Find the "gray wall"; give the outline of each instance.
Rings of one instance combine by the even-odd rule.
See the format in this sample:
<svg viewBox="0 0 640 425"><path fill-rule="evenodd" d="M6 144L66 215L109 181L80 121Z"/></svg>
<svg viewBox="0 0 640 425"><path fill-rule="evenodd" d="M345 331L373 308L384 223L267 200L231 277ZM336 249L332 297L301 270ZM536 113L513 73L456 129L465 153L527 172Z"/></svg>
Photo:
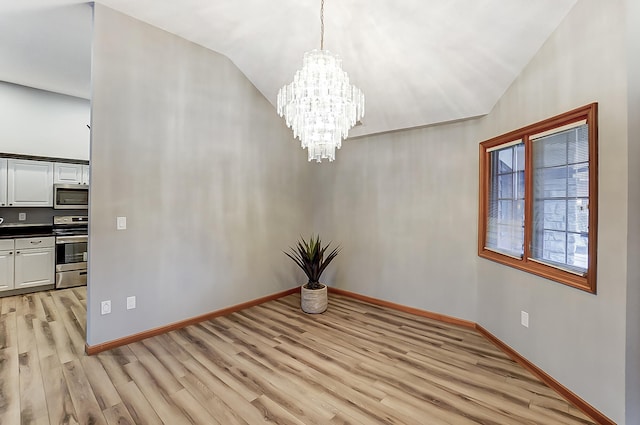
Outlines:
<svg viewBox="0 0 640 425"><path fill-rule="evenodd" d="M626 361L626 424L640 424L640 263L639 259L640 247L640 183L640 44L640 3L636 0L626 0L627 55L628 65L628 170L628 191L629 195L628 204L628 239L627 262L628 271L627 280L627 311L626 326L627 338Z"/></svg>
<svg viewBox="0 0 640 425"><path fill-rule="evenodd" d="M88 100L18 85L0 81L0 141L0 152L51 157L89 160L89 148L90 130L86 127L90 120L90 104Z"/></svg>
<svg viewBox="0 0 640 425"><path fill-rule="evenodd" d="M478 317L481 324L541 368L620 424L625 421L625 371L627 264L627 198L628 178L626 37L624 1L581 0L504 95L489 116L484 119L478 135L480 139L486 139L594 101L599 102L599 207L597 296L590 294L485 260L478 262ZM520 325L520 310L529 312L530 325L528 329Z"/></svg>
<svg viewBox="0 0 640 425"><path fill-rule="evenodd" d="M300 275L281 252L312 224L308 208L312 196L307 189L309 165L305 155L271 105L227 58L107 8L96 3L94 21L91 165L92 173L88 310L88 344L93 345L291 288L301 282ZM100 316L100 301L112 300L112 314ZM116 231L116 216L127 216L128 230ZM126 296L137 296L138 308L126 311Z"/></svg>
<svg viewBox="0 0 640 425"><path fill-rule="evenodd" d="M292 287L300 275L279 251L300 234L319 230L325 239L341 244L344 249L324 278L331 285L398 303L476 321L620 424L637 422L638 388L638 329L638 312L638 218L632 216L640 206L637 184L639 154L637 121L626 116L638 112L638 81L627 84L627 41L636 40L634 30L625 31L625 13L632 0L581 0L487 117L477 120L346 140L334 163L310 164L270 105L226 58L97 5L95 13L91 228L88 341L91 345ZM593 101L600 102L600 173L598 295L592 295L477 257L478 142ZM111 298L114 312L109 316L99 316L99 301ZM115 231L116 215L129 217L129 230ZM138 295L138 309L127 312L124 306L127 295ZM519 323L521 309L530 313L530 328L524 329ZM628 69L638 75L637 55Z"/></svg>
<svg viewBox="0 0 640 425"><path fill-rule="evenodd" d="M627 286L637 285L637 269L627 271L627 257L637 259L638 249L627 250L627 211L632 212L627 199L629 187L627 154L631 152L627 140L627 92L625 10L623 1L580 0L487 117L472 121L347 140L333 162L314 169L319 195L315 218L324 235L344 245L338 264L326 279L335 286L402 304L476 321L618 423L625 422L625 344L637 348L638 329L626 332ZM477 257L478 142L595 101L599 102L600 172L598 295L594 295ZM638 403L637 383L629 381L629 403ZM530 328L520 326L520 310L530 313ZM636 360L629 361L627 368L636 367Z"/></svg>
<svg viewBox="0 0 640 425"><path fill-rule="evenodd" d="M477 124L474 120L461 123L392 133L347 140L337 153L335 162L314 168L318 195L315 211L317 226L327 238L341 244L343 248L336 267L327 274L327 282L348 290L406 305L470 320L476 321L476 292L477 166Z"/></svg>

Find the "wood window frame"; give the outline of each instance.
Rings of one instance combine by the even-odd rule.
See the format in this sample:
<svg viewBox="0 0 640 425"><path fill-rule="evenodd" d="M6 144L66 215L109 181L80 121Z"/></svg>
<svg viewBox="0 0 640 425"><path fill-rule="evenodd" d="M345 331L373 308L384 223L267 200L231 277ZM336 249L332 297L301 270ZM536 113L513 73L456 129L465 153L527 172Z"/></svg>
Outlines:
<svg viewBox="0 0 640 425"><path fill-rule="evenodd" d="M481 142L479 146L479 197L478 228L478 256L509 266L591 293L596 294L597 255L598 169L598 139L597 102L584 106L494 138ZM531 136L565 126L585 119L588 125L589 153L589 182L588 259L587 272L581 275L531 259L531 243L533 235L533 144ZM525 145L525 167L524 250L522 258L514 257L486 248L489 206L489 195L491 174L490 163L490 152L501 145L509 143L521 138Z"/></svg>

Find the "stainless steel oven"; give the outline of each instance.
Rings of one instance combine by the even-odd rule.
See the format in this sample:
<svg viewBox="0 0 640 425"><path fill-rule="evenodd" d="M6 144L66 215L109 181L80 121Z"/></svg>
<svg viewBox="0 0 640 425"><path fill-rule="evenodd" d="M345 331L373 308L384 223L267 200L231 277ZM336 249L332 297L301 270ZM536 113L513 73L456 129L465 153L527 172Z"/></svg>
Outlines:
<svg viewBox="0 0 640 425"><path fill-rule="evenodd" d="M54 232L56 235L55 251L56 271L56 288L65 288L84 285L87 284L88 231L88 222L86 216L59 216L54 218Z"/></svg>

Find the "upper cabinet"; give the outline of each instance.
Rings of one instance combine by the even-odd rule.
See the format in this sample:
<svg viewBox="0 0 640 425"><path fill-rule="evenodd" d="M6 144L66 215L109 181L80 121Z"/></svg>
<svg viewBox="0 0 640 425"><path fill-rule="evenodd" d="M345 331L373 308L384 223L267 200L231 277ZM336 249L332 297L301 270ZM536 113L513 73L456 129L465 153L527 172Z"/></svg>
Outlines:
<svg viewBox="0 0 640 425"><path fill-rule="evenodd" d="M7 160L8 159L0 158L0 207L7 206Z"/></svg>
<svg viewBox="0 0 640 425"><path fill-rule="evenodd" d="M7 159L7 202L8 206L19 207L53 207L53 185L54 165L50 162L28 160L14 159Z"/></svg>
<svg viewBox="0 0 640 425"><path fill-rule="evenodd" d="M27 159L11 158L0 158L0 207L53 207L53 184L89 184L89 165L70 163L61 163Z"/></svg>
<svg viewBox="0 0 640 425"><path fill-rule="evenodd" d="M54 184L88 184L88 178L89 174L88 169L88 165L65 163L54 163Z"/></svg>

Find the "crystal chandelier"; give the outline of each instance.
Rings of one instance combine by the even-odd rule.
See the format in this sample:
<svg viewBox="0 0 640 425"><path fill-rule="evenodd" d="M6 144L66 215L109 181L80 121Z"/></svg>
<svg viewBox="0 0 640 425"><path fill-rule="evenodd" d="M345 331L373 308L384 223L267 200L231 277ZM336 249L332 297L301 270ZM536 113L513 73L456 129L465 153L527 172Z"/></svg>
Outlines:
<svg viewBox="0 0 640 425"><path fill-rule="evenodd" d="M360 89L350 84L348 74L342 70L340 57L324 49L324 0L321 0L321 29L320 50L315 49L304 54L302 69L297 71L292 82L282 87L277 94L277 111L280 116L284 116L288 127L292 129L295 137L300 139L302 148L308 149L308 160L320 162L325 158L332 162L335 158L335 150L340 148L342 140L348 138L348 132L364 115L364 96Z"/></svg>

